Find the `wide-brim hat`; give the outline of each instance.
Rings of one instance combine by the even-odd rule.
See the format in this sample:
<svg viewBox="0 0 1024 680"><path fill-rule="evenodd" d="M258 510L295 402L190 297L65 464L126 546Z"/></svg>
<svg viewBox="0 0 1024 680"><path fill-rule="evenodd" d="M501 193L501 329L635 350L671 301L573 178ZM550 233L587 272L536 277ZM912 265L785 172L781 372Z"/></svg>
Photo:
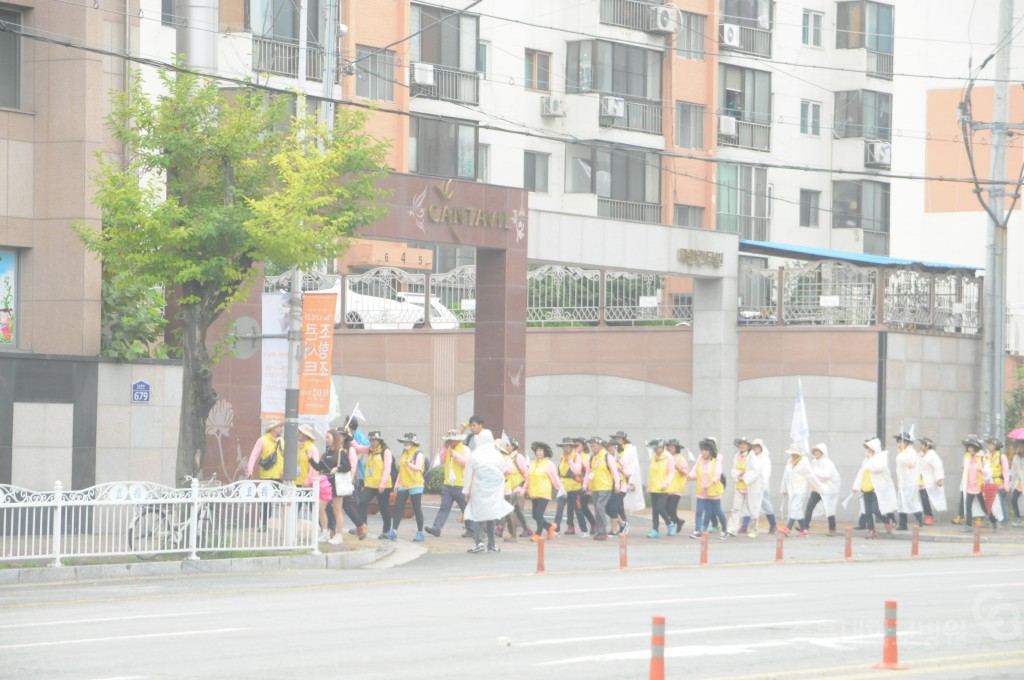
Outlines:
<svg viewBox="0 0 1024 680"><path fill-rule="evenodd" d="M546 457L552 457L553 453L551 448L548 444L543 442L536 441L531 443L531 450L535 450L539 449L543 452Z"/></svg>
<svg viewBox="0 0 1024 680"><path fill-rule="evenodd" d="M652 449L664 448L666 444L663 439L653 439L645 443L647 446Z"/></svg>
<svg viewBox="0 0 1024 680"><path fill-rule="evenodd" d="M397 440L401 443L409 443L418 446L420 443L416 434L414 433L407 433Z"/></svg>
<svg viewBox="0 0 1024 680"><path fill-rule="evenodd" d="M893 436L896 441L913 442L912 437L908 433L901 432Z"/></svg>
<svg viewBox="0 0 1024 680"><path fill-rule="evenodd" d="M934 448L934 441L927 437L922 437L917 439L917 442L925 446L930 449Z"/></svg>
<svg viewBox="0 0 1024 680"><path fill-rule="evenodd" d="M627 435L624 431L620 430L615 433L616 434L611 435L611 438L615 438L620 437L627 443L631 443Z"/></svg>
<svg viewBox="0 0 1024 680"><path fill-rule="evenodd" d="M677 447L677 450L682 451L683 447L682 443L676 438L672 438L665 441L665 446L673 446Z"/></svg>
<svg viewBox="0 0 1024 680"><path fill-rule="evenodd" d="M443 442L452 441L457 441L462 439L462 436L458 430L454 429L450 429L441 439Z"/></svg>
<svg viewBox="0 0 1024 680"><path fill-rule="evenodd" d="M587 438L586 443L597 443L603 446L606 444L605 440L600 436L595 435Z"/></svg>
<svg viewBox="0 0 1024 680"><path fill-rule="evenodd" d="M504 453L511 453L511 448L510 443L505 438L501 438L494 441L494 445L497 450Z"/></svg>
<svg viewBox="0 0 1024 680"><path fill-rule="evenodd" d="M587 438L582 436L576 436L571 438L574 443L579 443L583 444L587 443Z"/></svg>
<svg viewBox="0 0 1024 680"><path fill-rule="evenodd" d="M795 443L791 443L786 450L786 455L796 455L801 456L805 454L804 450L802 448L799 444Z"/></svg>
<svg viewBox="0 0 1024 680"><path fill-rule="evenodd" d="M760 447L765 450L765 443L761 438L756 438L751 441L751 447Z"/></svg>
<svg viewBox="0 0 1024 680"><path fill-rule="evenodd" d="M576 442L582 438L574 438L569 436L565 436L558 445L563 446L574 446Z"/></svg>
<svg viewBox="0 0 1024 680"><path fill-rule="evenodd" d="M316 435L315 431L312 425L307 423L299 424L298 431L311 439L315 439Z"/></svg>
<svg viewBox="0 0 1024 680"><path fill-rule="evenodd" d="M977 435L972 434L967 436L963 441L962 439L962 445L966 447L973 447L979 450L984 447L980 439Z"/></svg>
<svg viewBox="0 0 1024 680"><path fill-rule="evenodd" d="M367 437L372 440L375 439L383 441L382 432L378 430L373 430L368 433Z"/></svg>
<svg viewBox="0 0 1024 680"><path fill-rule="evenodd" d="M285 424L281 421L274 420L276 421L269 421L265 427L264 432L268 432L276 428L284 425Z"/></svg>
<svg viewBox="0 0 1024 680"><path fill-rule="evenodd" d="M508 442L510 446L514 451L520 449L520 444L516 438L509 436L508 438Z"/></svg>
<svg viewBox="0 0 1024 680"><path fill-rule="evenodd" d="M738 447L741 444L745 443L751 446L753 445L751 441L745 436L741 436L734 440L734 445Z"/></svg>
<svg viewBox="0 0 1024 680"><path fill-rule="evenodd" d="M985 439L985 444L991 444L996 445L997 449L1001 449L1003 445L1002 439L992 436Z"/></svg>

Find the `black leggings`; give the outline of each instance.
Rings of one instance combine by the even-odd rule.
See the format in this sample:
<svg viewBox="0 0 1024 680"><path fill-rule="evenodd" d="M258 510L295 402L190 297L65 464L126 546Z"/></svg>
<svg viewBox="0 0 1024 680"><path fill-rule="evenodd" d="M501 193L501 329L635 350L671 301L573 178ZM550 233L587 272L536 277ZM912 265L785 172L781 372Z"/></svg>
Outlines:
<svg viewBox="0 0 1024 680"><path fill-rule="evenodd" d="M875 514L881 515L876 494L874 491L868 491L863 494L865 520L869 531L875 531Z"/></svg>
<svg viewBox="0 0 1024 680"><path fill-rule="evenodd" d="M615 519L621 519L624 523L626 520L626 516L624 508L624 500L626 493L613 491L610 499L606 507L606 512L610 520Z"/></svg>
<svg viewBox="0 0 1024 680"><path fill-rule="evenodd" d="M678 494L669 494L666 508L667 512L673 523L680 526L683 522L678 515L678 507L682 496Z"/></svg>
<svg viewBox="0 0 1024 680"><path fill-rule="evenodd" d="M537 529L536 530L538 534L542 533L552 526L544 517L544 513L549 502L548 498L532 498L532 516L535 521Z"/></svg>
<svg viewBox="0 0 1024 680"><path fill-rule="evenodd" d="M965 496L965 503L966 509L965 513L966 521L966 526L970 527L973 526L973 508L975 499L977 499L979 505L984 511L985 503L982 494L973 494L967 493ZM993 514L989 513L987 516L994 528L998 524ZM998 502L997 498L994 502Z"/></svg>
<svg viewBox="0 0 1024 680"><path fill-rule="evenodd" d="M666 524L671 527L674 522L672 515L668 510L669 495L665 493L651 493L652 523L652 527L654 531L659 531L659 518L663 518Z"/></svg>
<svg viewBox="0 0 1024 680"><path fill-rule="evenodd" d="M389 507L390 499L390 490L378 491L377 488L365 487L360 490L358 509L359 519L359 525L366 524L368 504L375 497L377 497L379 509L383 524L382 532L387 533L391 528L391 519Z"/></svg>
<svg viewBox="0 0 1024 680"><path fill-rule="evenodd" d="M817 505L822 499L818 492L812 492L807 504L804 518L801 525L801 529L808 531L814 510ZM827 516L829 531L834 533L836 526L835 515Z"/></svg>
<svg viewBox="0 0 1024 680"><path fill-rule="evenodd" d="M579 525L582 531L586 532L588 525L581 507L581 494L579 490L568 491L566 495L557 499L556 513L554 523L561 527L564 512L566 516L568 527L574 529L574 518L578 519Z"/></svg>
<svg viewBox="0 0 1024 680"><path fill-rule="evenodd" d="M392 528L397 531L404 513L404 510L407 498L411 501L417 526L417 531L422 533L424 526L424 518L422 508L422 494L410 494L408 490L396 491L396 497Z"/></svg>
<svg viewBox="0 0 1024 680"><path fill-rule="evenodd" d="M926 489L920 489L919 494L921 501L923 513L926 516L933 516L932 508L928 494Z"/></svg>
<svg viewBox="0 0 1024 680"><path fill-rule="evenodd" d="M357 502L353 493L353 495L344 496L342 502L342 508L345 514L354 524L357 529L360 526L364 523L361 519ZM329 513L329 517L333 516L333 512Z"/></svg>
<svg viewBox="0 0 1024 680"><path fill-rule="evenodd" d="M1011 493L1010 504L1013 510L1016 519L1019 520L1021 519L1021 515L1019 507L1019 499L1021 498L1022 492L1018 490L1014 489Z"/></svg>

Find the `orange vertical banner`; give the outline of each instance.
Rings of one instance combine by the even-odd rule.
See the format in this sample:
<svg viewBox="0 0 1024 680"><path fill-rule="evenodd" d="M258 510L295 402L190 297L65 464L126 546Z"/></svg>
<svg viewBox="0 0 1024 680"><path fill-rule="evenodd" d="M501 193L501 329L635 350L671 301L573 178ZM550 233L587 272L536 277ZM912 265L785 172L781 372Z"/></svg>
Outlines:
<svg viewBox="0 0 1024 680"><path fill-rule="evenodd" d="M302 339L303 345L299 384L299 416L329 414L332 358L335 311L337 295L332 293L323 294L307 294L303 296L302 321Z"/></svg>

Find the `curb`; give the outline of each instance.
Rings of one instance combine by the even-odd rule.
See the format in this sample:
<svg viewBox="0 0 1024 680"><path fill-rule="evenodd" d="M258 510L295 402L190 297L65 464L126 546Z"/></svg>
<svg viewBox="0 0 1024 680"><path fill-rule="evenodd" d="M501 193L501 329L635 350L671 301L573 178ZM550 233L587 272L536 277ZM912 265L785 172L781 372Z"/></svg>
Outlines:
<svg viewBox="0 0 1024 680"><path fill-rule="evenodd" d="M334 553L245 558L166 562L136 562L116 564L21 568L0 570L0 585L86 581L108 579L217 573L251 573L290 570L340 570L361 568L389 556L396 550L395 544L386 544L378 548Z"/></svg>

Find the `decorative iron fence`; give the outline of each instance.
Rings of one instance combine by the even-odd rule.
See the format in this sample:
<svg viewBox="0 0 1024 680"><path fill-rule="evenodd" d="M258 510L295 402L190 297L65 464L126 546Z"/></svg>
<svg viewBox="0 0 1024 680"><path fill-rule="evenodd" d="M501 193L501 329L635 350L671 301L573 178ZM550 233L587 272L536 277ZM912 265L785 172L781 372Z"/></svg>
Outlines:
<svg viewBox="0 0 1024 680"><path fill-rule="evenodd" d="M825 325L868 326L875 323L875 299L877 272L871 269L862 269L841 262L829 261L817 261L800 268L788 268L784 271L783 286L783 323L793 325Z"/></svg>
<svg viewBox="0 0 1024 680"><path fill-rule="evenodd" d="M909 270L887 272L885 296L885 323L896 328L926 330L972 335L979 334L981 326L980 287L978 278L957 274L933 274Z"/></svg>
<svg viewBox="0 0 1024 680"><path fill-rule="evenodd" d="M582 324L596 324L600 318L600 271L550 265L545 265L532 270L528 273L527 302L527 324L544 326L559 324L571 325Z"/></svg>

